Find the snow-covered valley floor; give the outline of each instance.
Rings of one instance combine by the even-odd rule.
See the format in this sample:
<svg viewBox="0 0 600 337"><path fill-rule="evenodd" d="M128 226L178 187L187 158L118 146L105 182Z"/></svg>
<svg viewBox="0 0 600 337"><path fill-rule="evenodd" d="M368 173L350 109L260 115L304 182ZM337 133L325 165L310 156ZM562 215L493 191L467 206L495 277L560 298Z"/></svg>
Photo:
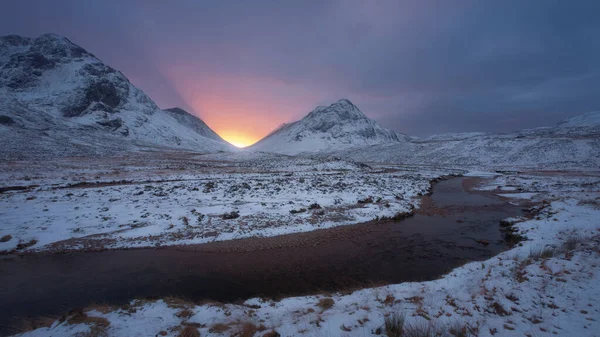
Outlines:
<svg viewBox="0 0 600 337"><path fill-rule="evenodd" d="M419 203L418 196L427 193L432 179L459 171L430 169L424 172L416 172L412 169L391 166L373 167L347 161L298 159L280 155L237 156L235 161L222 159L219 154L203 156L181 154L177 156L156 159L154 155L106 159L69 159L40 164L26 162L4 163L1 169L3 191L0 195L0 252L90 250L194 244L256 236L271 236L365 222L380 217L409 212Z"/></svg>
<svg viewBox="0 0 600 337"><path fill-rule="evenodd" d="M49 319L28 325L34 329L21 335L28 336L194 336L198 333L202 336L457 336L600 336L600 178L595 173L534 172L530 173L497 175L482 182L476 189L492 191L511 201L528 200L538 203L532 216L507 220L506 224L510 237L524 239L513 248L486 261L469 263L450 272L439 280L392 285L361 290L350 293L334 293L275 300L256 298L237 304L211 303L195 303L173 298L154 300L135 300L124 306L99 305L72 312L59 320ZM430 177L450 173L442 170L410 179L410 173L384 171L378 175L397 175L392 179L402 179L402 186L411 185L411 196L425 192ZM361 190L360 175L353 175L350 169L342 175L353 181L357 193L352 195L352 202L369 195L380 195L390 201L394 190L377 189ZM296 170L289 178L321 179L334 171L323 170L311 177L311 170ZM288 192L294 207L315 202L329 206L325 200L314 198L293 199L293 192ZM234 183L219 182L228 188L248 181L238 177ZM279 205L282 215L289 216L289 206ZM410 206L398 203L394 208L400 210ZM261 173L253 172L252 177L260 177ZM271 171L267 179L275 179ZM14 195L2 199L13 199Z"/></svg>

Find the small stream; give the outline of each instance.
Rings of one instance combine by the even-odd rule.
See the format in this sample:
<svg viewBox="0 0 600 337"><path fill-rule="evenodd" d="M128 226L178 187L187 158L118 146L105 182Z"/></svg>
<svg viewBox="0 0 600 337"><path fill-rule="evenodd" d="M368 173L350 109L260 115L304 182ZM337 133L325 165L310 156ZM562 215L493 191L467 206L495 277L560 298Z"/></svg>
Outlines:
<svg viewBox="0 0 600 337"><path fill-rule="evenodd" d="M468 261L486 259L506 249L501 236L499 221L504 218L520 215L520 209L492 196L468 192L463 189L463 178L454 178L436 183L429 201L438 212L425 212L399 222L374 222L269 238L254 238L180 248L140 249L20 256L5 256L0 259L0 335L8 333L16 321L25 316L57 316L74 308L96 303L122 304L136 298L157 298L167 296L178 296L197 301L207 299L228 302L257 296L272 297L291 296L401 282L431 280ZM487 245L476 242L483 239Z"/></svg>

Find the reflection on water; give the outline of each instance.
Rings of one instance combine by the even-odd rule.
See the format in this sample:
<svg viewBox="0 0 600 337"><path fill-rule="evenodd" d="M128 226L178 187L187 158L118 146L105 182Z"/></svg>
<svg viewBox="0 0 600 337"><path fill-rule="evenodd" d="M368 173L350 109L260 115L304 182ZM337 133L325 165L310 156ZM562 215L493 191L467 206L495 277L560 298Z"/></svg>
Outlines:
<svg viewBox="0 0 600 337"><path fill-rule="evenodd" d="M306 294L326 290L334 291L350 287L362 287L376 284L433 279L468 260L486 259L506 248L502 243L498 224L501 219L518 214L519 209L494 198L465 192L462 187L462 177L437 183L431 199L436 207L451 210L441 215L427 215L419 214L400 222L370 223L273 238L249 239L196 247L198 251L169 249L149 249L74 253L3 258L0 262L2 285L0 292L0 331L5 331L16 316L56 315L92 303L124 303L134 298L147 297L180 296L193 300L211 299L222 301L230 301L257 296L270 296L275 297ZM231 246L246 248L243 252L232 251ZM475 240L486 240L490 245L479 244Z"/></svg>

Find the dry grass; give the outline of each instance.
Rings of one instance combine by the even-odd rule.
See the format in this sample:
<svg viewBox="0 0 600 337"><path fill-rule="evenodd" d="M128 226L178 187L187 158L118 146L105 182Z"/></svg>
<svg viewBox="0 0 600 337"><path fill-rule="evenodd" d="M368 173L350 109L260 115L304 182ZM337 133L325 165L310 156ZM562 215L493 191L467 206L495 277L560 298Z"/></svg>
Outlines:
<svg viewBox="0 0 600 337"><path fill-rule="evenodd" d="M384 318L384 325L385 331L388 337L402 337L404 333L405 327L405 315L400 313L393 313Z"/></svg>
<svg viewBox="0 0 600 337"><path fill-rule="evenodd" d="M405 328L403 333L398 336L407 337L437 337L442 335L442 331L438 330L431 324L421 324L419 325L407 325Z"/></svg>
<svg viewBox="0 0 600 337"><path fill-rule="evenodd" d="M476 335L468 325L465 325L458 322L455 322L448 330L449 334L455 337L465 337L476 336Z"/></svg>
<svg viewBox="0 0 600 337"><path fill-rule="evenodd" d="M178 334L178 337L200 337L200 334L197 328L192 326L188 326L185 326L182 331Z"/></svg>
<svg viewBox="0 0 600 337"><path fill-rule="evenodd" d="M55 317L39 316L41 317L28 318L24 318L16 325L16 329L19 333L23 333L35 330L41 328L45 328L51 327L53 323L57 320Z"/></svg>
<svg viewBox="0 0 600 337"><path fill-rule="evenodd" d="M505 316L509 315L509 312L506 311L502 305L497 302L493 302L495 303L492 303L491 307L496 314L500 316Z"/></svg>
<svg viewBox="0 0 600 337"><path fill-rule="evenodd" d="M213 325L209 330L210 333L222 333L229 330L230 328L230 326L226 324L222 323L217 323Z"/></svg>
<svg viewBox="0 0 600 337"><path fill-rule="evenodd" d="M314 204L310 204L308 208L309 210L320 209L323 207L317 203L312 203Z"/></svg>
<svg viewBox="0 0 600 337"><path fill-rule="evenodd" d="M106 336L106 328L111 324L105 317L88 316L86 311L83 309L75 309L69 313L66 317L64 315L60 320L61 322L66 320L66 323L75 325L78 324L83 324L88 325L90 329L83 337L95 337Z"/></svg>
<svg viewBox="0 0 600 337"><path fill-rule="evenodd" d="M520 234L514 228L510 227L503 230L504 233L503 236L504 241L511 247L515 246L522 241L527 240L527 237Z"/></svg>
<svg viewBox="0 0 600 337"><path fill-rule="evenodd" d="M578 205L584 205L591 206L596 209L600 209L600 196L599 198L583 200L579 201Z"/></svg>
<svg viewBox="0 0 600 337"><path fill-rule="evenodd" d="M167 305L169 308L176 309L187 309L195 306L194 302L184 299L177 297L166 297L162 299Z"/></svg>
<svg viewBox="0 0 600 337"><path fill-rule="evenodd" d="M513 269L513 272L515 280L520 283L524 282L529 280L529 279L526 275L528 274L527 273L525 269L530 263L530 261L528 260L524 260L517 266Z"/></svg>
<svg viewBox="0 0 600 337"><path fill-rule="evenodd" d="M77 309L70 312L66 320L68 324L81 324L94 325L103 327L107 327L111 324L106 318L93 316L88 316L86 312L82 309Z"/></svg>
<svg viewBox="0 0 600 337"><path fill-rule="evenodd" d="M474 329L465 324L457 322L448 326L437 326L430 322L421 324L406 324L406 314L404 313L394 312L385 317L383 326L376 331L376 334L384 333L389 337L435 337L448 336L463 337L478 336L478 328Z"/></svg>
<svg viewBox="0 0 600 337"><path fill-rule="evenodd" d="M398 212L394 215L389 217L387 216L377 217L376 220L381 221L401 221L406 219L415 215L414 211L409 211L411 212Z"/></svg>
<svg viewBox="0 0 600 337"><path fill-rule="evenodd" d="M194 314L191 310L187 309L184 309L180 311L175 315L179 318L185 319L186 320L193 316Z"/></svg>
<svg viewBox="0 0 600 337"><path fill-rule="evenodd" d="M537 248L532 248L530 251L529 255L529 259L533 261L537 261L545 259L550 258L556 255L556 249L552 247L545 247L541 249Z"/></svg>
<svg viewBox="0 0 600 337"><path fill-rule="evenodd" d="M37 240L33 239L27 242L22 242L18 244L17 243L16 249L19 250L25 249L34 245L37 243Z"/></svg>
<svg viewBox="0 0 600 337"><path fill-rule="evenodd" d="M574 236L571 236L563 243L562 250L567 253L572 251L576 249L582 242L583 241L582 237L577 235L572 235Z"/></svg>
<svg viewBox="0 0 600 337"><path fill-rule="evenodd" d="M90 311L94 310L104 314L107 314L114 311L116 308L112 306L107 304L103 304L95 303L85 308L84 311Z"/></svg>
<svg viewBox="0 0 600 337"><path fill-rule="evenodd" d="M289 211L290 213L291 214L295 214L304 213L308 210L305 208L301 208L299 209L293 209Z"/></svg>
<svg viewBox="0 0 600 337"><path fill-rule="evenodd" d="M189 220L186 216L182 216L181 218L180 216L180 221L181 219L183 223L184 225L185 226L189 226Z"/></svg>
<svg viewBox="0 0 600 337"><path fill-rule="evenodd" d="M257 333L258 329L256 325L250 322L244 322L240 328L239 332L234 336L243 337L252 337Z"/></svg>
<svg viewBox="0 0 600 337"><path fill-rule="evenodd" d="M231 211L233 212L225 213L222 215L222 219L224 220L228 220L235 219L240 217L240 215L238 211Z"/></svg>
<svg viewBox="0 0 600 337"><path fill-rule="evenodd" d="M390 306L392 306L395 302L395 297L393 295L389 294L385 298L382 303L385 305Z"/></svg>
<svg viewBox="0 0 600 337"><path fill-rule="evenodd" d="M324 311L331 308L334 305L335 301L331 298L321 298L317 304L318 308L319 307Z"/></svg>

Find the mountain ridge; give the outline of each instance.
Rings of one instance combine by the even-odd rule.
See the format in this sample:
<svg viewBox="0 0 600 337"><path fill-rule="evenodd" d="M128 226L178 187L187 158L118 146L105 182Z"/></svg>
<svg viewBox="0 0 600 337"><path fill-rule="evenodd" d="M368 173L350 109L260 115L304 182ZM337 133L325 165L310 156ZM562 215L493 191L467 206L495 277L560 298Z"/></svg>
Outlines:
<svg viewBox="0 0 600 337"><path fill-rule="evenodd" d="M107 65L81 47L61 36L54 34L43 34L36 38L31 38L14 35L0 37L0 141L5 144L0 156L6 158L110 154L114 152L138 150L144 148L191 150L201 152L230 151L234 148L223 140L200 119L190 114L180 115L160 109L145 93L131 83L122 73Z"/></svg>
<svg viewBox="0 0 600 337"><path fill-rule="evenodd" d="M493 134L484 133L456 134L448 134L424 138L413 139L401 144L390 143L339 151L333 154L344 159L362 162L377 162L416 165L440 165L459 168L472 167L524 168L549 169L577 169L600 166L600 110L571 117L552 127L544 127L533 129L526 129L511 133Z"/></svg>

